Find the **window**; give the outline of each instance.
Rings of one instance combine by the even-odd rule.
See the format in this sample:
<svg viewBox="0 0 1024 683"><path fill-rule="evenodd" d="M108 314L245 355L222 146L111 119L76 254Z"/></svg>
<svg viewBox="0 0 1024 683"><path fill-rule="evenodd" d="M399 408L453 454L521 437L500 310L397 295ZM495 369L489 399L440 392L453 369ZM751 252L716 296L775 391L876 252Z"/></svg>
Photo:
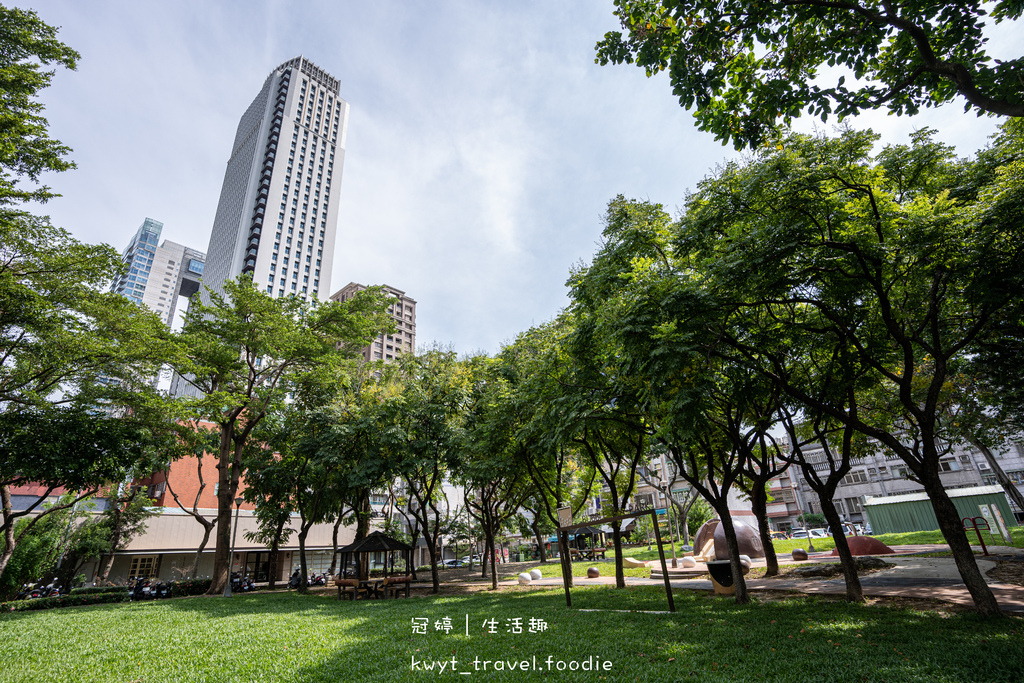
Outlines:
<svg viewBox="0 0 1024 683"><path fill-rule="evenodd" d="M156 574L156 562L157 556L152 555L150 556L137 556L132 558L129 573L130 578L140 577L143 578L153 578Z"/></svg>
<svg viewBox="0 0 1024 683"><path fill-rule="evenodd" d="M842 483L846 485L860 483L864 483L868 481L867 473L863 470L857 470L851 472L844 478Z"/></svg>
<svg viewBox="0 0 1024 683"><path fill-rule="evenodd" d="M795 494L791 488L784 488L780 490L772 492L776 503L790 503L795 502Z"/></svg>

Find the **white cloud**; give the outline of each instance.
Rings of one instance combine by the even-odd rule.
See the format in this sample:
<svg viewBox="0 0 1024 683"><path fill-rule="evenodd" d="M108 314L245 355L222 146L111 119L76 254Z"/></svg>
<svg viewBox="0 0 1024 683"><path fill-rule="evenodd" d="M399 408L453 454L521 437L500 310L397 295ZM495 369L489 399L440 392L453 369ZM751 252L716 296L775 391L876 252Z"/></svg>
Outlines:
<svg viewBox="0 0 1024 683"><path fill-rule="evenodd" d="M147 215L165 223L164 237L205 250L237 121L275 66L301 53L340 79L351 113L340 205L333 289L353 281L394 285L418 300L418 341L453 343L459 352L492 351L530 325L550 319L567 302L564 285L571 264L594 254L606 202L619 193L661 202L672 212L699 180L733 152L694 129L692 117L678 106L665 76L646 79L636 67L594 65L594 44L609 30L618 29L611 2L560 4L540 0L503 4L469 0L346 2L331 1L199 2L45 0L32 5L46 22L63 26L59 37L83 54L78 72L59 74L44 95L53 135L70 145L79 169L46 179L62 196L44 209L82 240L110 242L120 250ZM896 141L913 128L934 124L965 154L982 144L992 125L962 114L954 105L914 119L862 118Z"/></svg>

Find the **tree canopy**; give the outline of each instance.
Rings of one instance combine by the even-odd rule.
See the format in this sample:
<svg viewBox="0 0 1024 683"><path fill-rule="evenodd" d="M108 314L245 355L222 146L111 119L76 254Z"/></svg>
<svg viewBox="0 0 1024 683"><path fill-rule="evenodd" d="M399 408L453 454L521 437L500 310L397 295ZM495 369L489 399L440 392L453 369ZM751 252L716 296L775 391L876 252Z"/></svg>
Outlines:
<svg viewBox="0 0 1024 683"><path fill-rule="evenodd" d="M71 150L60 142L49 137L46 119L42 116L43 106L36 98L38 92L48 86L54 72L45 70L45 66L56 64L75 70L78 53L56 39L57 28L44 23L34 11L0 6L0 206L28 200L45 201L54 196L46 186L30 189L18 184L20 178L25 177L36 183L43 171L63 171L74 166L65 157Z"/></svg>
<svg viewBox="0 0 1024 683"><path fill-rule="evenodd" d="M637 63L650 77L667 69L674 93L686 109L694 108L699 128L739 148L761 145L780 126L805 113L826 119L832 114L840 120L865 110L884 108L895 114L914 114L920 109L962 98L967 110L1012 117L1024 117L1024 58L997 59L986 52L985 22L1016 21L1024 10L1024 4L1016 0L987 3L980 0L927 2L919 0L785 0L767 3L750 0L616 0L616 14L625 32L610 32L596 45L598 64Z"/></svg>

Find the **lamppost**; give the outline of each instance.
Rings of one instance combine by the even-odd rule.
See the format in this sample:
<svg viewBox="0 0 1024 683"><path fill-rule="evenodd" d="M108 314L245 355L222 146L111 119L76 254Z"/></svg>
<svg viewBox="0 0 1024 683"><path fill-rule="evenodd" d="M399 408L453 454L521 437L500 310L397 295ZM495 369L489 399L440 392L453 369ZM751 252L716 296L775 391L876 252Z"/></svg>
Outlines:
<svg viewBox="0 0 1024 683"><path fill-rule="evenodd" d="M223 595L223 597L229 598L232 597L232 571L234 559L234 549L237 538L237 530L239 513L240 507L244 499L240 495L234 499L236 506L235 520L232 538L230 545L228 575Z"/></svg>

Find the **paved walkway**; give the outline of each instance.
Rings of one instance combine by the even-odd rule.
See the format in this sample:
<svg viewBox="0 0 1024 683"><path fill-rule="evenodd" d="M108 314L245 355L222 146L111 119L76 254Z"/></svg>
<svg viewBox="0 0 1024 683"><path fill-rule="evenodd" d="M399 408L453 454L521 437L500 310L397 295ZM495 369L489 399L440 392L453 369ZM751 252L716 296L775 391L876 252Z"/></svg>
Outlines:
<svg viewBox="0 0 1024 683"><path fill-rule="evenodd" d="M948 546L897 546L897 554L878 556L896 567L861 576L861 584L866 596L917 598L937 600L972 607L973 601L961 579L953 558L914 557L913 553L948 551ZM753 579L747 581L748 590L779 590L813 594L845 595L845 582L841 576L833 579ZM1009 613L1024 615L1024 586L991 582L989 585L1002 609ZM709 579L695 577L706 576L706 570L673 571L670 566L670 583L673 589L711 591L713 587ZM1024 549L999 546L989 548L992 559L978 557L978 564L983 575L997 565L995 559L1015 559L1024 562ZM596 579L574 577L574 587L601 584L615 584L614 576L603 576ZM664 585L663 578L649 579L626 577L627 585ZM562 579L557 577L536 580L530 585L547 587L564 585ZM809 562L837 562L838 558L827 553L817 553L809 557ZM764 566L764 559L754 560L754 566ZM780 565L797 564L780 558ZM505 585L516 585L515 580L501 582Z"/></svg>

